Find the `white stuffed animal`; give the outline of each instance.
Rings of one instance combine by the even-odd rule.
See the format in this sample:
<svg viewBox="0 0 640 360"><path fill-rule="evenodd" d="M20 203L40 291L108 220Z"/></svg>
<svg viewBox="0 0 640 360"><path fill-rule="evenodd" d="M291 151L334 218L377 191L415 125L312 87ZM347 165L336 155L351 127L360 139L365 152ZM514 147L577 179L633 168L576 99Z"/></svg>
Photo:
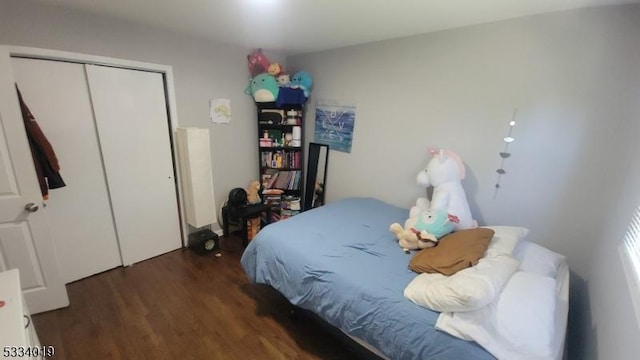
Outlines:
<svg viewBox="0 0 640 360"><path fill-rule="evenodd" d="M430 153L434 156L423 171L420 171L417 177L418 184L425 187L433 186L433 192L431 201L425 197L419 198L416 203L416 207L421 210L425 210L442 209L452 216L457 222L454 219L454 226L455 230L469 229L478 227L477 221L473 219L461 181L465 176L465 168L463 163L459 156L450 150L442 150L431 149Z"/></svg>

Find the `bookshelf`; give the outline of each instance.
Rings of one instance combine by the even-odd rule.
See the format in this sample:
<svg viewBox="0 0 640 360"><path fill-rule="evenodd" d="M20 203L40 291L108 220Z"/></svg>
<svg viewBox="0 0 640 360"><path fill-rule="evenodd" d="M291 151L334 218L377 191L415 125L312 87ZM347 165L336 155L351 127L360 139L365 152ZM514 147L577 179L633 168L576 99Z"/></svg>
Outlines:
<svg viewBox="0 0 640 360"><path fill-rule="evenodd" d="M297 214L301 210L304 181L304 154L303 150L304 138L304 106L300 104L278 106L274 103L257 103L259 171L262 188L262 202L272 206L271 223Z"/></svg>

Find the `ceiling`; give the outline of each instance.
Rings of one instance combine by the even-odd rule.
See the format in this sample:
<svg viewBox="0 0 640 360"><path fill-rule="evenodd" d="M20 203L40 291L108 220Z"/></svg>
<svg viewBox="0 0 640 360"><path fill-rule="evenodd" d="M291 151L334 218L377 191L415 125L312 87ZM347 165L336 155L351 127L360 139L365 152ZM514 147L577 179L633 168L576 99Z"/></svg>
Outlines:
<svg viewBox="0 0 640 360"><path fill-rule="evenodd" d="M38 2L58 5L106 15L238 45L248 48L263 48L291 54L310 52L388 39L536 14L587 7L632 3L640 3L640 0L383 0L34 0Z"/></svg>

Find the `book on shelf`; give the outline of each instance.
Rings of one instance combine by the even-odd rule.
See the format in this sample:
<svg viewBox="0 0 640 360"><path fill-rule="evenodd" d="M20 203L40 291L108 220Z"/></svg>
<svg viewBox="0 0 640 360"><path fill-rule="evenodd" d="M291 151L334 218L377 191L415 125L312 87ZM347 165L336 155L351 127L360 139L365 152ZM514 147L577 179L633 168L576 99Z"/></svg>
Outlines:
<svg viewBox="0 0 640 360"><path fill-rule="evenodd" d="M261 163L261 167L274 168L300 168L300 155L299 151L278 150L276 151L263 151L260 153Z"/></svg>
<svg viewBox="0 0 640 360"><path fill-rule="evenodd" d="M301 170L280 170L272 168L267 168L261 176L262 188L267 189L298 190L300 186L301 174Z"/></svg>
<svg viewBox="0 0 640 360"><path fill-rule="evenodd" d="M279 209L281 205L283 190L277 189L264 189L262 193L263 204L270 205L274 208Z"/></svg>
<svg viewBox="0 0 640 360"><path fill-rule="evenodd" d="M264 189L268 189L272 188L272 185L276 179L278 175L279 171L276 169L265 169L261 176L261 180L262 186Z"/></svg>

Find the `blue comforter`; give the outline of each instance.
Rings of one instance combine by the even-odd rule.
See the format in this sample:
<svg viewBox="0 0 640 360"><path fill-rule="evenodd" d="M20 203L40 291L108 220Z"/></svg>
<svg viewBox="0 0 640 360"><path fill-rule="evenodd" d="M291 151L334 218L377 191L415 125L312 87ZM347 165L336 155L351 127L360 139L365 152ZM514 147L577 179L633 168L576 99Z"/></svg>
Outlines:
<svg viewBox="0 0 640 360"><path fill-rule="evenodd" d="M403 223L408 216L408 210L396 207L375 199L365 198L351 198L326 205L265 227L249 245L242 256L241 263L252 282L267 284L283 294L292 304L314 312L326 321L352 336L364 340L391 359L468 360L494 358L475 342L466 342L434 329L439 313L421 307L404 298L403 290L416 275L407 268L411 256L403 252L388 229L392 222Z"/></svg>

